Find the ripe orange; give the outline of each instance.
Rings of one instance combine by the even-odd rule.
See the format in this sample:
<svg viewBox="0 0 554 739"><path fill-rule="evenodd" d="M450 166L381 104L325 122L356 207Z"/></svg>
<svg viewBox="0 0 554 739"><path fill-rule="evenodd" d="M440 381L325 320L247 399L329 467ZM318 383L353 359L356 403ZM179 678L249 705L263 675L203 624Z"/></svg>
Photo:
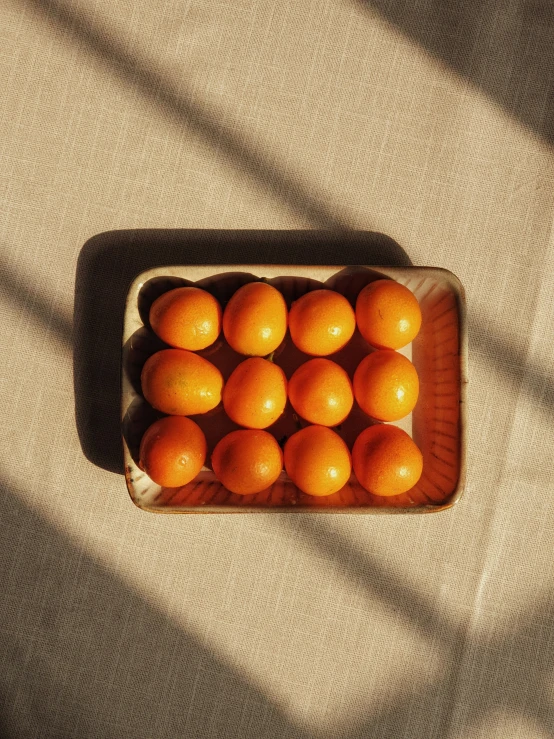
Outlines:
<svg viewBox="0 0 554 739"><path fill-rule="evenodd" d="M423 470L423 458L420 450L407 433L395 426L380 424L365 429L358 437L354 445L352 455L354 471L359 482L368 491L379 496L392 496L406 492L418 482Z"/></svg>
<svg viewBox="0 0 554 739"><path fill-rule="evenodd" d="M326 426L335 426L343 422L351 411L354 399L351 382L345 370L333 361L323 358L314 358L301 365L293 374L289 383L289 397L294 410L303 418L311 423Z"/></svg>
<svg viewBox="0 0 554 739"><path fill-rule="evenodd" d="M370 416L381 421L392 421L401 419L410 413L416 404L419 392L419 380L415 367L406 357L392 350L378 350L365 357L358 366L354 374L353 383L355 397L362 410Z"/></svg>
<svg viewBox="0 0 554 739"><path fill-rule="evenodd" d="M226 488L232 492L241 495L247 495L260 492L268 488L276 481L280 474L283 466L283 456L276 439L264 430L241 429L230 433L220 440L216 446L212 455L212 464L215 475Z"/></svg>
<svg viewBox="0 0 554 739"><path fill-rule="evenodd" d="M154 408L171 415L190 415L204 413L216 407L221 400L223 381L220 371L209 361L189 351L180 349L165 349L154 354L146 361L141 374L141 382L143 393L146 399Z"/></svg>
<svg viewBox="0 0 554 739"><path fill-rule="evenodd" d="M148 428L141 441L139 466L153 481L165 487L179 487L185 485L195 478L204 464L207 448L205 436L196 423L190 419L182 416L168 416L157 421Z"/></svg>
<svg viewBox="0 0 554 739"><path fill-rule="evenodd" d="M399 349L412 341L417 335L420 329L422 318L418 301L414 295L409 289L397 282L385 279L375 281L367 285L359 294L356 304L356 318L358 327L362 335L368 343L377 348Z"/></svg>
<svg viewBox="0 0 554 739"><path fill-rule="evenodd" d="M283 412L286 404L287 396L287 384L286 377L282 369L272 362L260 357L253 357L247 359L237 366L225 384L222 397L225 410L228 416L236 423L247 428L256 429L263 429L273 424Z"/></svg>
<svg viewBox="0 0 554 739"><path fill-rule="evenodd" d="M244 285L236 291L229 301L223 313L223 329L226 340L233 349L241 354L252 356L266 356L275 350L284 339L287 327L287 310L285 301L280 292L270 285L264 282L254 282Z"/></svg>
<svg viewBox="0 0 554 739"><path fill-rule="evenodd" d="M304 428L294 434L287 440L284 450L284 462L287 473L296 486L305 493L315 496L325 496L333 494L342 488L349 479L351 471L351 456L345 443L335 432L325 426L313 425Z"/></svg>
<svg viewBox="0 0 554 739"><path fill-rule="evenodd" d="M325 289L319 289L307 293L292 304L289 317L289 325L292 340L297 348L309 355L318 356L325 356L338 351L346 345L353 335L356 325L354 312L349 302L340 294L334 291Z"/></svg>
<svg viewBox="0 0 554 739"><path fill-rule="evenodd" d="M155 300L151 307L149 316L152 329L162 340L174 347L195 351L203 349L214 343L220 334L222 313L219 303L211 294L197 287L181 287L169 291L163 294Z"/></svg>

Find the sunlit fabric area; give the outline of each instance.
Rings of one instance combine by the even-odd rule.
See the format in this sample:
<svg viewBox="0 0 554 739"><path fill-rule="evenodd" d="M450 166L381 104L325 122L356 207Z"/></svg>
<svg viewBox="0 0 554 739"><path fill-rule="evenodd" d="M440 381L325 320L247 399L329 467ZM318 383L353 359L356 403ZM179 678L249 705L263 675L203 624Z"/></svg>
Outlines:
<svg viewBox="0 0 554 739"><path fill-rule="evenodd" d="M218 0L2 0L0 15L0 737L16 739L545 739L554 733L554 46L554 6L550 0ZM125 485L120 419L120 364L125 297L132 280L143 271L168 265L248 265L433 266L453 271L465 289L468 334L467 475L464 494L453 508L428 515L350 515L278 512L198 515L156 515L134 506Z"/></svg>

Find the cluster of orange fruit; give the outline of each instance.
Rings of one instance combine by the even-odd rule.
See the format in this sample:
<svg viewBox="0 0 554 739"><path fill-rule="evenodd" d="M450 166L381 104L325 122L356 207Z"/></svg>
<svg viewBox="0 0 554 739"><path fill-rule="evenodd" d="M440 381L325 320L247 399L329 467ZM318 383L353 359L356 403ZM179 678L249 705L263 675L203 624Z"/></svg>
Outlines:
<svg viewBox="0 0 554 739"><path fill-rule="evenodd" d="M161 486L180 487L194 479L206 461L207 443L201 428L188 416L210 412L221 402L228 417L242 428L226 435L217 444L210 458L215 475L229 491L244 495L262 492L275 482L283 469L300 490L314 496L330 495L343 488L353 471L360 484L372 494L387 496L403 493L416 483L422 472L422 454L409 435L396 426L381 424L369 426L357 438L351 451L334 429L348 417L355 401L367 415L380 421L395 421L409 414L415 405L419 390L418 375L412 363L396 351L413 340L421 327L421 311L413 293L395 281L383 279L368 284L359 294L354 310L343 294L327 289L311 290L293 303L289 313L281 292L264 281L248 283L236 291L224 309L211 294L197 287L176 288L160 296L152 305L149 318L153 331L172 348L160 350L146 361L140 378L145 399L156 409L169 415L155 422L144 434L140 448L140 467ZM225 384L218 367L195 353L212 345L222 332L231 349L248 357L236 367ZM341 350L352 337L357 326L364 339L376 350L363 357L351 380L344 369L327 357ZM313 358L302 363L288 381L283 370L269 357L283 342L288 327L294 346ZM266 430L283 414L288 399L297 415L310 424L288 437L283 452L274 436Z"/></svg>

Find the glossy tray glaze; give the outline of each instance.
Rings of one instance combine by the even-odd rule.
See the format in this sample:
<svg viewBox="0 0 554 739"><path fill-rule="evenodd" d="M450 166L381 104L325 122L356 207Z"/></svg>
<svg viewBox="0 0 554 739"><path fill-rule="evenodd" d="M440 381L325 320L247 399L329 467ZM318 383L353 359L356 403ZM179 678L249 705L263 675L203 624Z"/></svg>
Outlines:
<svg viewBox="0 0 554 739"><path fill-rule="evenodd" d="M462 495L465 480L466 432L467 338L464 293L459 280L447 270L429 267L252 266L182 266L150 269L140 274L131 285L127 297L123 333L121 410L126 482L132 501L144 511L163 513L295 512L390 513L420 513L438 511L452 506ZM359 291L374 279L391 278L407 286L419 300L423 318L420 334L403 352L412 359L420 378L420 397L412 414L397 424L409 432L423 453L424 469L420 481L407 493L387 498L373 495L362 488L353 475L345 486L334 495L318 498L306 495L296 488L284 472L271 488L254 496L238 496L227 491L206 466L194 481L180 488L161 488L138 468L138 451L142 434L155 419L161 416L146 403L140 392L140 372L147 357L165 346L148 327L148 308L160 294L177 286L196 284L213 293L224 306L234 292L244 283L264 277L282 291L288 304L310 290L326 286L340 291L354 304ZM209 414L194 417L206 434L210 452L223 435L236 428L219 407ZM226 379L243 357L235 354L221 337L214 345L200 353L218 366ZM370 350L357 331L347 347L332 357L352 375L358 363ZM373 422L356 407L338 431L350 447L361 430ZM288 377L306 357L295 348L288 336L273 360L283 367ZM282 418L269 430L281 442L298 428L299 421L288 407Z"/></svg>

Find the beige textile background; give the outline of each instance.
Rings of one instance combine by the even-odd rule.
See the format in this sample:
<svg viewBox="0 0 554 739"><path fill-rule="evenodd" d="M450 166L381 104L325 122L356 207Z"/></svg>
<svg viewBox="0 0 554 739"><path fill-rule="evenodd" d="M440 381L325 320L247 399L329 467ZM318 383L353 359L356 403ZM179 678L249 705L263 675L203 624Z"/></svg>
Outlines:
<svg viewBox="0 0 554 739"><path fill-rule="evenodd" d="M118 0L3 0L0 6L0 632L0 733L1 737L317 739L554 737L554 390L554 6L547 0ZM470 332L469 483L458 507L433 517L287 516L152 516L133 508L118 469L117 398L118 334L123 292L134 271L168 261L365 261L380 257L345 238L327 247L289 250L286 238L267 251L241 242L229 252L221 235L209 234L193 246L170 232L109 234L117 229L354 229L384 232L400 243L414 264L443 266L457 273L467 290Z"/></svg>

